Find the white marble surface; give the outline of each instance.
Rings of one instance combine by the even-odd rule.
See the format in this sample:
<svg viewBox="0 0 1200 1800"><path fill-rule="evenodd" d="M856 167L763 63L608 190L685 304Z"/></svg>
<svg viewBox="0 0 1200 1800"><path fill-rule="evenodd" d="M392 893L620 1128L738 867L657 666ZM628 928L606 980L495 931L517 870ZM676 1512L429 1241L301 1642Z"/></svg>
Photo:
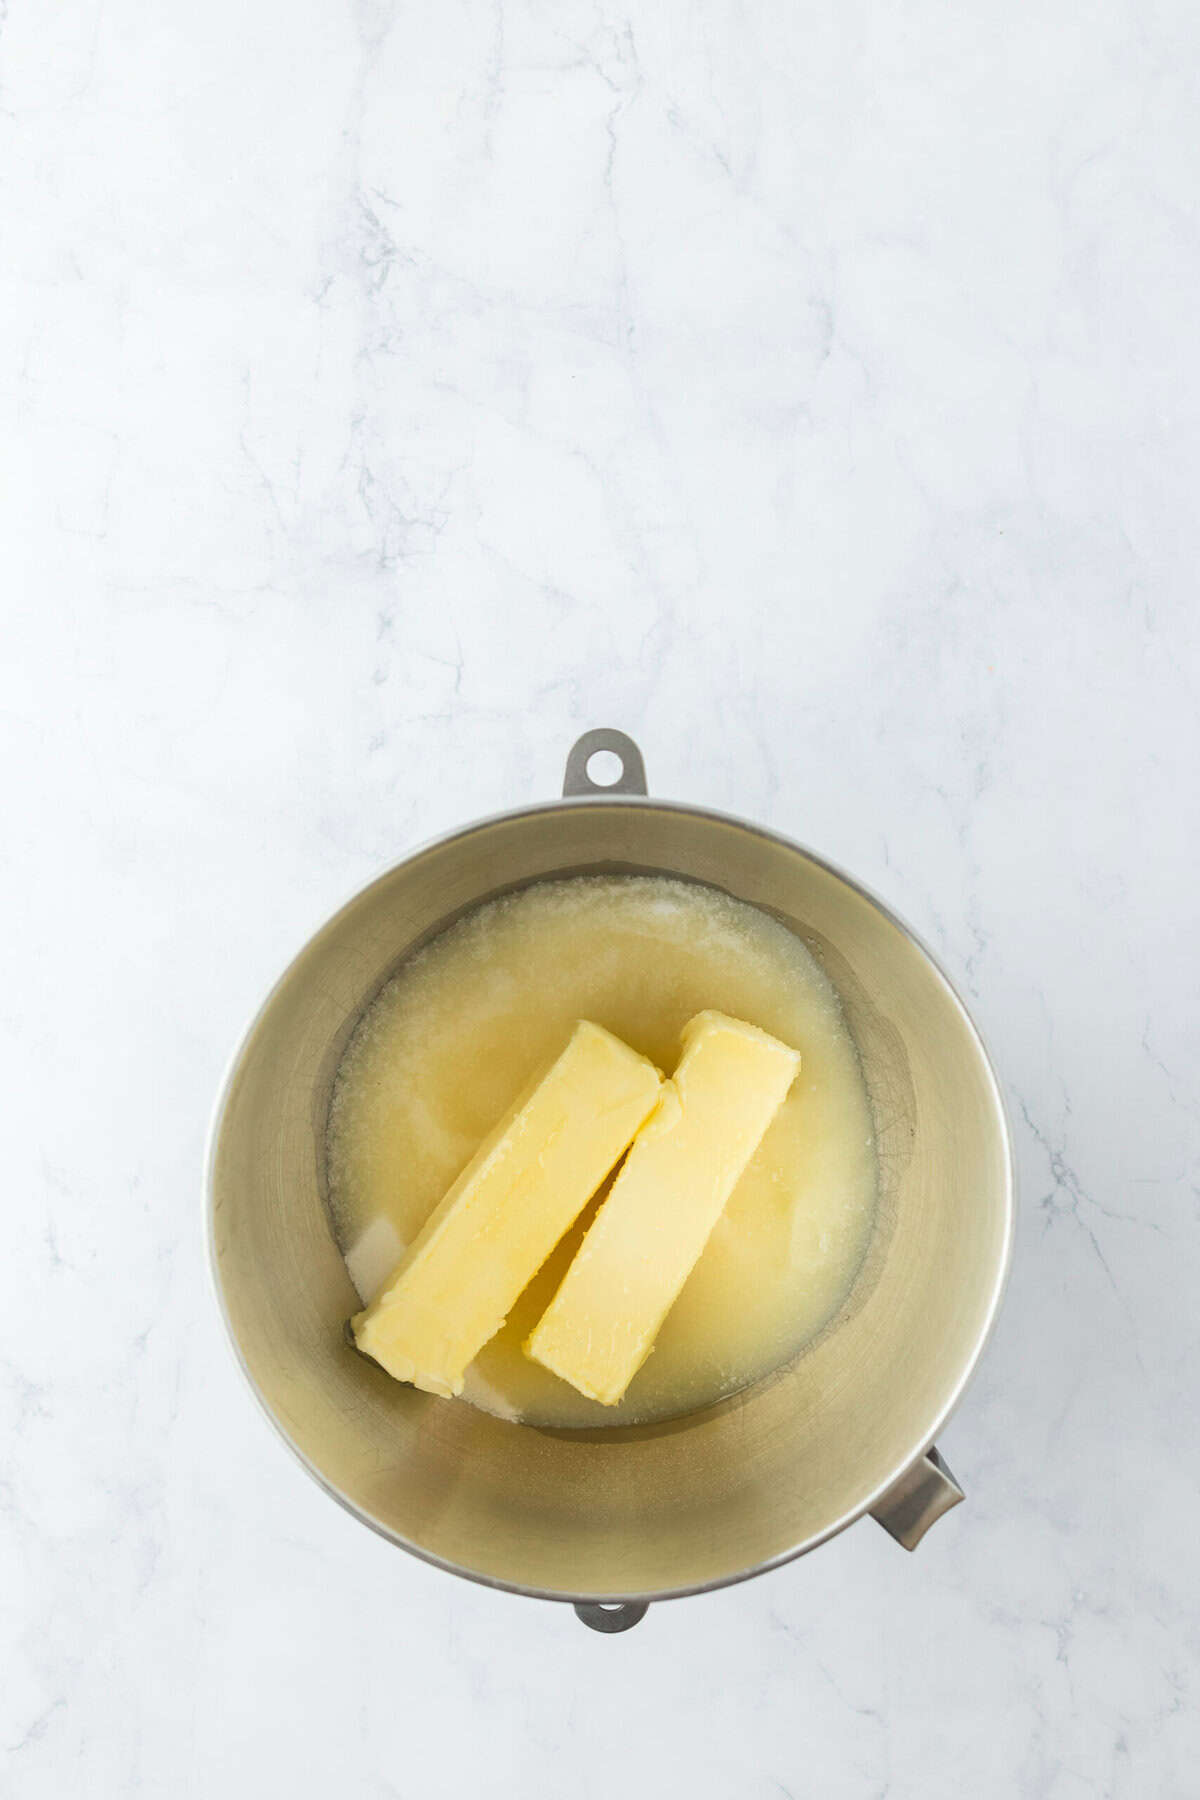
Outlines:
<svg viewBox="0 0 1200 1800"><path fill-rule="evenodd" d="M0 450L7 1242L0 1264L1 1790L11 1796L631 1796L1170 1800L1196 1794L1200 1649L1196 834L1200 396L1196 9L1180 0L969 4L402 4L381 0L11 0L0 8ZM929 937L974 1003L1010 1093L1024 1194L1016 1269L999 1335L942 1446L971 1496L909 1559L868 1521L806 1561L730 1592L656 1609L628 1638L595 1638L562 1611L456 1583L378 1542L305 1481L260 1421L227 1359L202 1267L198 1179L207 1114L227 1051L267 982L336 900L418 839L464 818L554 792L571 738L590 723L622 724L642 741L654 789L767 819L861 875Z"/></svg>

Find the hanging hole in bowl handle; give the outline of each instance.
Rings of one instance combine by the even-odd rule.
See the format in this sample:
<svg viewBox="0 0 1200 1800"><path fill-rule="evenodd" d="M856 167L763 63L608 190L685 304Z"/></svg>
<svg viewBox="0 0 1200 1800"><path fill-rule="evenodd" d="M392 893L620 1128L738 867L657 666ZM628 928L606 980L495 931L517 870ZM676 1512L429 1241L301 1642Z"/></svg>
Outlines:
<svg viewBox="0 0 1200 1800"><path fill-rule="evenodd" d="M604 1634L623 1632L638 1624L644 1617L648 1609L648 1602L580 1602L574 1604L574 1610L580 1621L591 1629Z"/></svg>
<svg viewBox="0 0 1200 1800"><path fill-rule="evenodd" d="M627 734L613 728L595 728L586 732L578 739L569 752L564 775L563 790L564 797L624 795L645 796L648 792L644 762L638 746ZM611 780L603 779L606 763L611 770L613 758L619 763L619 770Z"/></svg>

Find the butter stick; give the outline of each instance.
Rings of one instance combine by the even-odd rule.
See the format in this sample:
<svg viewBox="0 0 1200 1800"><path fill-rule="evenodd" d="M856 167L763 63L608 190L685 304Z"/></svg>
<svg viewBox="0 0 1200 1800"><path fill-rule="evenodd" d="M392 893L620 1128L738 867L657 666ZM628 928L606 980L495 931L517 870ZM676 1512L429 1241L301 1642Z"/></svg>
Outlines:
<svg viewBox="0 0 1200 1800"><path fill-rule="evenodd" d="M503 1324L511 1306L605 1179L655 1105L662 1078L652 1064L600 1026L580 1020L558 1060L489 1135L427 1221L374 1302L352 1321L356 1344L397 1378L439 1395L458 1395L468 1363Z"/></svg>
<svg viewBox="0 0 1200 1800"><path fill-rule="evenodd" d="M657 1107L637 1135L625 1163L548 1308L524 1345L526 1354L599 1403L615 1405L650 1352L658 1331L699 1257L729 1197L791 1085L801 1062L797 1052L757 1028L708 1010L692 1019L683 1032L683 1053L674 1077L664 1084Z"/></svg>

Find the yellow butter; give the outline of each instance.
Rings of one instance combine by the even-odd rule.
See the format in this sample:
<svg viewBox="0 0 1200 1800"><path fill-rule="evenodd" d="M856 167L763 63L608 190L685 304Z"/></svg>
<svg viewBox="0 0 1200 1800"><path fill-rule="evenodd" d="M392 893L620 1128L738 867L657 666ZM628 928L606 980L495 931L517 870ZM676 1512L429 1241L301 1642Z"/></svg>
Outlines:
<svg viewBox="0 0 1200 1800"><path fill-rule="evenodd" d="M524 1346L526 1354L599 1403L615 1405L650 1352L663 1321L700 1256L728 1198L789 1089L801 1062L797 1052L757 1028L708 1010L694 1017L683 1031L683 1053L674 1077L664 1084L657 1107L638 1134L623 1167L550 1304Z"/></svg>
<svg viewBox="0 0 1200 1800"><path fill-rule="evenodd" d="M441 1395L459 1394L467 1365L504 1323L511 1306L610 1172L656 1103L662 1082L656 1067L600 1026L581 1020L557 1061L490 1134L440 1202L373 1303L352 1321L356 1343L396 1378Z"/></svg>

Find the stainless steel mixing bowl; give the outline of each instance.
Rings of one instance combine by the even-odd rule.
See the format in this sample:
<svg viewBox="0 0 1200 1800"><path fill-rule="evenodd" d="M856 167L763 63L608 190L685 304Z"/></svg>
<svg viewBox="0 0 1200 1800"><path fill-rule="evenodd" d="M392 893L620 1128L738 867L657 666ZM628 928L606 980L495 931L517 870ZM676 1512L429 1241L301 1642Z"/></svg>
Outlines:
<svg viewBox="0 0 1200 1800"><path fill-rule="evenodd" d="M647 797L641 754L620 732L586 733L569 755L563 800L489 818L416 852L358 894L303 949L270 994L235 1057L214 1120L209 1159L210 1236L215 1283L237 1354L266 1413L312 1475L366 1525L448 1571L527 1595L570 1601L595 1629L621 1630L641 1617L648 1603L734 1582L809 1551L868 1511L910 1549L933 1520L963 1497L931 1443L963 1391L995 1319L1010 1258L1013 1206L1011 1154L1001 1097L977 1030L945 977L905 926L856 884L795 844L736 818ZM334 1070L360 1013L411 948L487 897L539 879L583 872L659 872L712 884L786 922L816 953L837 987L860 1052L875 1116L881 1175L880 1224L850 1300L818 1341L777 1374L701 1413L646 1427L571 1432L520 1426L398 1384L349 1346L342 1328L358 1302L332 1234L324 1189L324 1132ZM601 789L587 774L595 750L616 750L623 767L617 783Z"/></svg>

